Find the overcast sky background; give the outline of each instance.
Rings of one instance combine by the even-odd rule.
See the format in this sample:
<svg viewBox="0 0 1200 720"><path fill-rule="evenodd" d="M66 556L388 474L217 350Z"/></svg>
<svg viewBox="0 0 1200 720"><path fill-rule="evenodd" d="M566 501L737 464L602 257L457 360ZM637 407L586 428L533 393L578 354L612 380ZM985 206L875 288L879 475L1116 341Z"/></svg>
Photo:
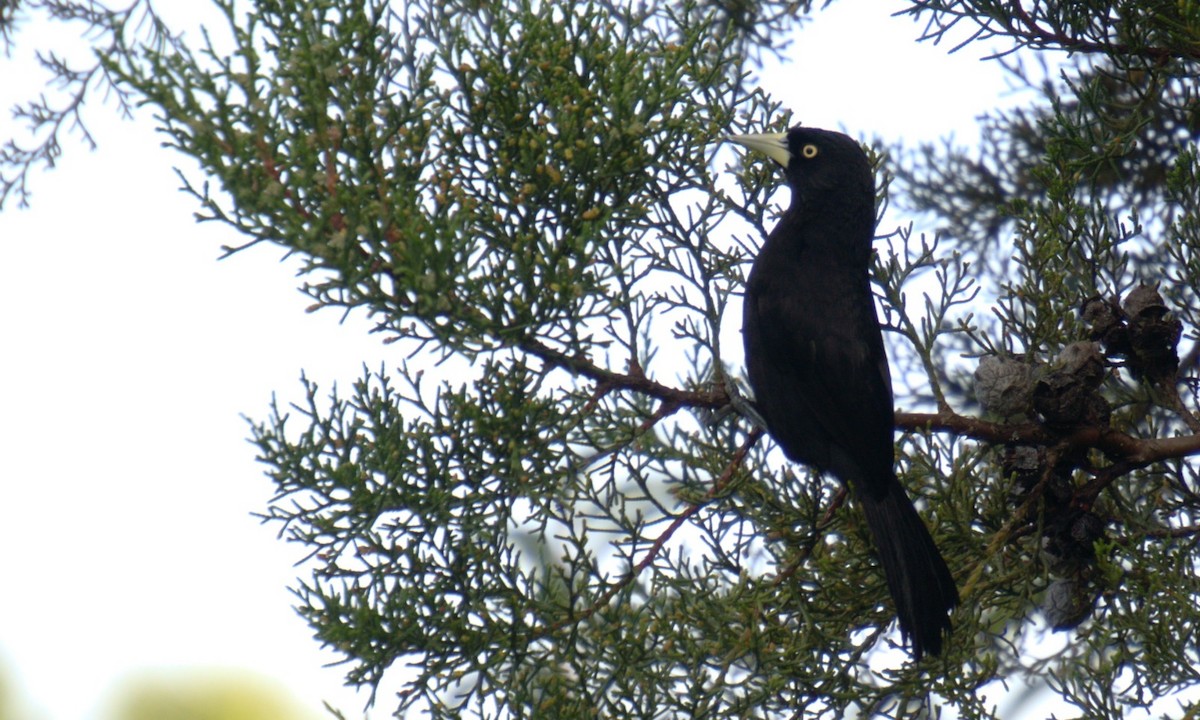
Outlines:
<svg viewBox="0 0 1200 720"><path fill-rule="evenodd" d="M0 460L0 545L3 549L4 588L0 597L0 686L12 687L28 718L95 719L123 678L162 668L233 667L272 678L320 717L322 700L357 716L366 698L342 687L343 668L322 668L336 656L321 651L293 610L289 591L300 553L250 516L266 506L272 487L255 460L242 413L264 419L273 391L286 401L299 398L301 371L327 388L356 380L363 366L395 368L401 359L371 335L360 317L342 323L335 312L305 314L309 300L297 292L296 260L282 261L279 248L259 247L217 263L220 245L245 241L223 225L194 223L195 202L180 192L172 166L191 167L187 159L161 148L149 113L120 122L112 106L94 102L85 115L100 146L94 153L70 137L57 169L34 172L32 209L18 210L13 202L0 215ZM974 46L950 56L946 47L914 43L921 27L887 14L902 4L838 2L803 28L787 53L790 62L764 72L762 84L806 125L843 129L854 135L929 141L952 133L968 142L975 136L974 117L995 106L1006 87L1001 69ZM12 59L0 59L0 138L13 134L7 107L40 91L31 56L33 48L56 48L63 25L22 27ZM186 3L171 15L185 23L201 3ZM371 717L390 717L392 700L384 696Z"/></svg>

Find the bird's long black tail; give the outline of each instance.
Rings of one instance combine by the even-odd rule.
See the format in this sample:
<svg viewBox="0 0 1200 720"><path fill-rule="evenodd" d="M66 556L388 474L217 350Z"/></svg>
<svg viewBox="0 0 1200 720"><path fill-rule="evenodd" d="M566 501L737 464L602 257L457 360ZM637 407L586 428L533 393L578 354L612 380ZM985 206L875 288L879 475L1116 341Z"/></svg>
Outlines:
<svg viewBox="0 0 1200 720"><path fill-rule="evenodd" d="M860 500L884 570L888 586L895 603L901 632L905 639L911 641L913 656L918 660L925 654L937 655L941 651L944 637L950 632L949 612L960 602L953 578L932 537L898 480L892 476L885 492L872 494L860 493Z"/></svg>

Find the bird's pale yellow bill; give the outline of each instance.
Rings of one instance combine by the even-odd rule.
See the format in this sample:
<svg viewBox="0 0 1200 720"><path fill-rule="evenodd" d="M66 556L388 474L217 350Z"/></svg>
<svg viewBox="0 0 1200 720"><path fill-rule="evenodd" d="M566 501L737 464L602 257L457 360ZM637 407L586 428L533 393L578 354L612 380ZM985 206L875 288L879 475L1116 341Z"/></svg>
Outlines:
<svg viewBox="0 0 1200 720"><path fill-rule="evenodd" d="M787 167L792 156L788 148L787 133L765 133L763 134L747 134L726 136L727 140L740 144L751 149L764 153L781 165Z"/></svg>

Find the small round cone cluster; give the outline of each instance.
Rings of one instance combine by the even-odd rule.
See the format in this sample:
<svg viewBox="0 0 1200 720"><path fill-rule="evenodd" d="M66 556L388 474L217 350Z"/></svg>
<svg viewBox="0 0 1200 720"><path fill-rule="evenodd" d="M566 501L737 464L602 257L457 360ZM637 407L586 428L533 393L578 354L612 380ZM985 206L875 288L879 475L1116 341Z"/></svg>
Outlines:
<svg viewBox="0 0 1200 720"><path fill-rule="evenodd" d="M1167 306L1156 287L1142 284L1129 291L1123 298L1095 296L1083 302L1079 311L1089 330L1087 339L1066 345L1047 363L1019 355L989 355L981 358L973 376L976 396L986 414L1007 422L1036 422L1058 439L1082 429L1108 428L1113 411L1101 391L1106 382L1123 370L1134 379L1160 389L1175 382L1179 363L1177 348L1183 326ZM1043 513L1030 521L1041 523L1040 556L1053 577L1043 598L1042 609L1051 627L1060 630L1076 627L1090 616L1101 585L1096 565L1095 543L1105 537L1105 521L1091 510L1091 503L1076 503L1075 471L1089 462L1085 450L1048 452L1050 445L1006 445L1001 462L1005 476L1013 481L1013 503L1020 506L1036 491Z"/></svg>

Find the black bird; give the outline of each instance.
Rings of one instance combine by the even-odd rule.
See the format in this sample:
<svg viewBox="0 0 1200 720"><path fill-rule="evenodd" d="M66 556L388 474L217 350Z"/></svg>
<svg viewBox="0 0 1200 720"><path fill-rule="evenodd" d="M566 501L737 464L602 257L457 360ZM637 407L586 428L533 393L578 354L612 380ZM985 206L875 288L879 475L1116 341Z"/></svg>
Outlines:
<svg viewBox="0 0 1200 720"><path fill-rule="evenodd" d="M833 474L849 485L863 509L896 607L902 636L911 642L913 657L939 653L951 626L949 613L959 600L954 581L931 536L893 470L894 415L890 373L869 279L875 220L873 175L866 155L858 143L842 133L797 126L785 133L731 136L729 140L765 153L784 168L792 194L791 204L764 243L752 267L745 290L743 329L747 369L757 408L771 434L790 459Z"/></svg>

